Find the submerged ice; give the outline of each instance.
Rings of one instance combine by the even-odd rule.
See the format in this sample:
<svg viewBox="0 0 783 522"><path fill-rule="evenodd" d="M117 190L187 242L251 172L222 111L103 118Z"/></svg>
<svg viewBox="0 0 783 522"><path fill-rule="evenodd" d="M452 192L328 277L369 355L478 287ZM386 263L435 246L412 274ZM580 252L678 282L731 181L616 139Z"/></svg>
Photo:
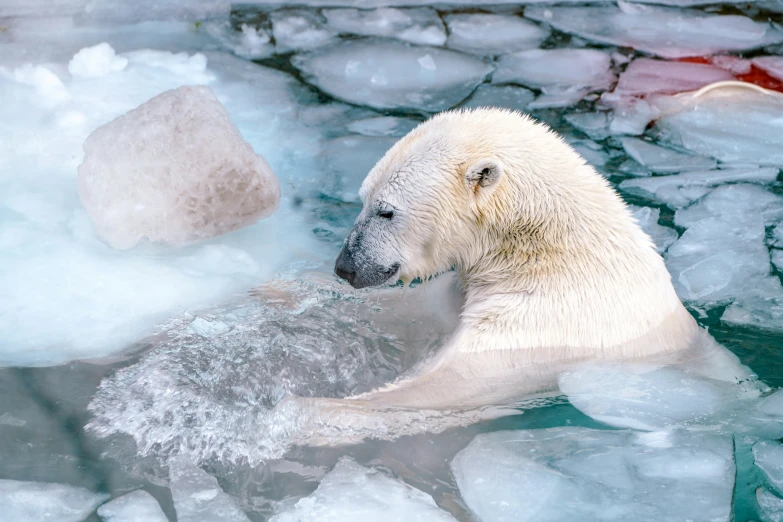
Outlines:
<svg viewBox="0 0 783 522"><path fill-rule="evenodd" d="M572 427L534 430L506 431L479 435L453 459L451 466L462 496L468 506L481 522L549 520L553 521L592 520L727 521L731 519L735 468L731 438L707 433L691 433L683 431L659 431L644 433L627 430L609 431Z"/></svg>

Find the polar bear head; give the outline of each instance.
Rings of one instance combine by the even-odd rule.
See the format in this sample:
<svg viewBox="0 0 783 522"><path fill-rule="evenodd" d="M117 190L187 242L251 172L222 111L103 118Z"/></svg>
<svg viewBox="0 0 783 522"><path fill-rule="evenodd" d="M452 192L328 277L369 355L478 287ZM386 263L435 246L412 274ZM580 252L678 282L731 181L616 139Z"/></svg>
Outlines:
<svg viewBox="0 0 783 522"><path fill-rule="evenodd" d="M423 123L394 145L370 172L360 189L363 208L336 261L335 273L358 288L433 276L456 267L463 277L473 274L479 283L499 281L532 260L540 261L549 256L573 245L588 234L600 233L603 224L608 229L627 225L631 234L641 234L624 205L604 180L569 146L545 126L519 113L500 109L476 109L442 113ZM641 241L649 246L649 240L642 234Z"/></svg>

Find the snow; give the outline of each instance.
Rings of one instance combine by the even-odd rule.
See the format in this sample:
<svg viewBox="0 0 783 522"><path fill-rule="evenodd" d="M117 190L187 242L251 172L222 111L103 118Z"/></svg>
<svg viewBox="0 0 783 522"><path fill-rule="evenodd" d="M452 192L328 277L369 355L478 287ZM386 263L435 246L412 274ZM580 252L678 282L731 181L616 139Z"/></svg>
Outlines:
<svg viewBox="0 0 783 522"><path fill-rule="evenodd" d="M611 58L608 54L592 49L561 49L547 50L536 49L504 55L498 61L498 68L491 81L497 84L514 83L541 90L544 94L528 107L533 108L546 108L565 107L575 104L590 92L609 88L616 78L611 71Z"/></svg>
<svg viewBox="0 0 783 522"><path fill-rule="evenodd" d="M453 517L438 507L430 496L400 481L373 469L366 468L345 456L335 466L321 481L316 491L309 496L300 500L291 508L285 509L271 518L269 522L294 522L314 520L321 522L365 522L369 520L380 522L395 522L403 520L413 522L456 522Z"/></svg>
<svg viewBox="0 0 783 522"><path fill-rule="evenodd" d="M312 158L318 151L318 133L296 123L295 83L289 76L220 53L187 55L158 51L136 51L116 55L129 61L125 69L95 78L72 77L66 68L71 56L58 62L0 71L0 98L8 101L0 126L0 316L0 364L51 365L76 358L102 356L121 350L153 331L156 323L189 308L211 306L268 278L293 258L306 259L323 255L296 214L285 205L275 216L245 229L184 248L170 248L145 245L120 254L100 241L77 195L76 170L82 159L82 144L93 130L164 91L186 85L208 84L255 151L267 158L282 180L299 187L317 171Z"/></svg>
<svg viewBox="0 0 783 522"><path fill-rule="evenodd" d="M479 435L453 459L451 466L463 499L480 522L506 522L526 520L570 521L575 520L607 520L710 521L731 519L735 468L731 438L709 434L679 431L635 432L626 430L606 431L577 427L497 432Z"/></svg>
<svg viewBox="0 0 783 522"><path fill-rule="evenodd" d="M661 96L654 99L654 103L663 115L656 122L655 128L661 141L697 154L714 157L722 162L780 167L783 161L783 96L763 94L753 90L725 88L712 90L698 97L675 97Z"/></svg>
<svg viewBox="0 0 783 522"><path fill-rule="evenodd" d="M534 93L528 89L512 85L506 85L500 86L488 84L483 84L478 87L471 97L462 104L461 107L469 108L486 107L498 107L525 112L528 106L536 97Z"/></svg>
<svg viewBox="0 0 783 522"><path fill-rule="evenodd" d="M752 449L755 464L762 470L767 480L770 484L779 494L783 494L783 445L779 442L767 441L763 441L755 444Z"/></svg>
<svg viewBox="0 0 783 522"><path fill-rule="evenodd" d="M168 519L163 512L158 503L150 494L142 490L137 490L117 498L99 507L97 512L104 522L168 522Z"/></svg>
<svg viewBox="0 0 783 522"><path fill-rule="evenodd" d="M658 60L646 58L638 58L630 63L620 77L614 93L629 95L644 95L654 93L676 93L696 90L706 85L719 81L733 80L734 76L727 70L711 65L706 64Z"/></svg>
<svg viewBox="0 0 783 522"><path fill-rule="evenodd" d="M659 176L626 180L621 182L618 187L622 192L647 198L651 200L665 204L675 210L687 206L708 193L715 187L723 184L741 182L749 182L768 185L775 182L779 172L777 168L769 167L765 168L731 168L720 170L694 170L675 175Z"/></svg>
<svg viewBox="0 0 783 522"><path fill-rule="evenodd" d="M272 214L278 208L280 197L279 183L268 165L241 136L223 107L207 86L179 88L162 93L133 110L92 132L83 145L85 157L78 169L79 196L95 225L98 235L116 249L133 248L143 237L154 243L180 245L224 234L244 227Z"/></svg>
<svg viewBox="0 0 783 522"><path fill-rule="evenodd" d="M171 493L177 516L178 522L250 522L250 520L239 507L237 502L220 488L216 479L191 463L184 454L171 459L169 468Z"/></svg>
<svg viewBox="0 0 783 522"><path fill-rule="evenodd" d="M321 12L326 18L330 27L338 32L358 35L394 38L415 44L423 45L442 46L446 41L447 36L443 23L435 10L425 7L404 9L388 8L381 8L370 10L362 10L349 8L339 9L325 9Z"/></svg>
<svg viewBox="0 0 783 522"><path fill-rule="evenodd" d="M311 53L298 55L292 59L292 64L299 69L307 80L322 90L341 100L380 109L416 109L431 112L436 112L455 106L472 92L492 70L492 66L478 59L452 51L429 47L416 47L393 41L346 41Z"/></svg>
<svg viewBox="0 0 783 522"><path fill-rule="evenodd" d="M783 522L783 500L762 487L756 489L756 497L762 522Z"/></svg>
<svg viewBox="0 0 783 522"><path fill-rule="evenodd" d="M270 17L272 25L272 33L275 39L277 52L282 53L315 49L337 40L335 31L325 27L325 20L318 14L308 10L300 9L274 11Z"/></svg>
<svg viewBox="0 0 783 522"><path fill-rule="evenodd" d="M636 138L626 137L620 139L623 148L630 157L653 172L662 174L701 169L710 169L716 167L716 162L712 159L701 156L696 156L664 148L646 141Z"/></svg>
<svg viewBox="0 0 783 522"><path fill-rule="evenodd" d="M85 78L106 76L105 75L123 70L128 65L128 59L124 57L120 57L116 56L115 50L108 44L104 42L95 46L81 49L68 64L68 70L72 76Z"/></svg>
<svg viewBox="0 0 783 522"><path fill-rule="evenodd" d="M617 6L609 5L581 7L560 6L532 7L525 10L525 17L552 25L555 29L596 42L626 47L667 58L676 58L696 56L707 56L724 51L741 51L754 49L783 41L783 29L770 23L756 22L747 17L735 15L714 15L695 10L681 9L633 4L620 1Z"/></svg>
<svg viewBox="0 0 783 522"><path fill-rule="evenodd" d="M86 489L62 484L35 482L29 482L0 479L0 511L4 520L16 522L40 522L46 520L51 520L59 522L82 522L100 504L106 499L108 495L92 492Z"/></svg>
<svg viewBox="0 0 783 522"><path fill-rule="evenodd" d="M536 48L549 36L551 31L521 17L510 15L506 16L493 14L453 14L445 17L449 32L447 47L457 50L480 55L498 55Z"/></svg>
<svg viewBox="0 0 783 522"><path fill-rule="evenodd" d="M675 229L659 225L658 222L660 215L660 210L647 207L639 207L630 205L629 208L641 227L651 238L656 246L656 250L661 254L678 239L678 235Z"/></svg>

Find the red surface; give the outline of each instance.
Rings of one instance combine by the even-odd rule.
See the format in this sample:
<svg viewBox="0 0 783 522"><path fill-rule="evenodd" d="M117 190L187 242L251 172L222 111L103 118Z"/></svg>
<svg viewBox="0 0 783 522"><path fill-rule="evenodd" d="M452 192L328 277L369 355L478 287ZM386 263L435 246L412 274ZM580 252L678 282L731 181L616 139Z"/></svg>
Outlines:
<svg viewBox="0 0 783 522"><path fill-rule="evenodd" d="M747 73L738 75L734 75L737 80L743 81L754 84L767 89L778 91L783 93L783 82L751 64L751 70ZM696 56L698 57L688 57L675 60L680 62L704 64L714 65L710 57Z"/></svg>

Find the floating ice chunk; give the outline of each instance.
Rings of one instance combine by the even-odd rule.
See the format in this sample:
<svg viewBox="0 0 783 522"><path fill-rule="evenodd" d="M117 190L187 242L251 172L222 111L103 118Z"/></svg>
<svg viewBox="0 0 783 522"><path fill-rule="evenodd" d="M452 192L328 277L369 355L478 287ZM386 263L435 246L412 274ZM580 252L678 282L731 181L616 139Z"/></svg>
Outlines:
<svg viewBox="0 0 783 522"><path fill-rule="evenodd" d="M5 0L0 5L0 18L31 17L50 17L71 16L81 12L90 0Z"/></svg>
<svg viewBox="0 0 783 522"><path fill-rule="evenodd" d="M590 140L580 140L569 139L568 142L576 152L577 152L591 165L595 167L602 167L609 161L609 155L604 151L602 146Z"/></svg>
<svg viewBox="0 0 783 522"><path fill-rule="evenodd" d="M435 10L424 7L406 9L384 8L369 10L347 8L343 9L324 9L322 13L336 32L368 36L390 37L416 44L425 45L442 46L446 41L446 33L443 23Z"/></svg>
<svg viewBox="0 0 783 522"><path fill-rule="evenodd" d="M772 262L775 266L778 271L783 272L783 250L776 249L772 251L771 258ZM776 230L781 227L779 225L775 231L780 235L780 230ZM777 242L781 241L779 238Z"/></svg>
<svg viewBox="0 0 783 522"><path fill-rule="evenodd" d="M221 489L216 479L195 465L184 454L170 459L169 473L172 498L179 522L251 522L245 514L239 507L236 501Z"/></svg>
<svg viewBox="0 0 783 522"><path fill-rule="evenodd" d="M755 213L763 218L763 223L767 226L772 225L783 218L783 198L759 186L747 184L738 184L718 187L703 199L685 209L678 210L675 215L675 222L678 226L689 227L704 219L723 217L737 218L741 214L748 214ZM755 230L745 237L758 237Z"/></svg>
<svg viewBox="0 0 783 522"><path fill-rule="evenodd" d="M609 132L613 135L639 135L644 133L650 122L660 116L660 110L646 100L630 96L620 95L613 93L603 93L600 99L601 106L613 109L613 115L609 127Z"/></svg>
<svg viewBox="0 0 783 522"><path fill-rule="evenodd" d="M449 32L447 47L474 54L493 55L505 54L524 50L537 48L549 36L550 31L520 17L512 15L480 14L453 14L445 17Z"/></svg>
<svg viewBox="0 0 783 522"><path fill-rule="evenodd" d="M720 81L733 80L734 76L728 71L712 65L705 64L657 60L646 58L638 58L629 64L626 70L620 76L615 92L619 94L634 95L644 95L654 93L675 93L692 91L712 83Z"/></svg>
<svg viewBox="0 0 783 522"><path fill-rule="evenodd" d="M762 487L756 489L756 499L759 506L760 514L762 522L783 522L783 500Z"/></svg>
<svg viewBox="0 0 783 522"><path fill-rule="evenodd" d="M402 108L416 109L434 112L454 107L474 90L492 70L492 66L478 59L452 51L428 47L416 47L392 41L347 41L307 54L295 56L292 60L293 65L300 69L307 79L321 89L341 100L381 109Z"/></svg>
<svg viewBox="0 0 783 522"><path fill-rule="evenodd" d="M375 137L356 135L337 138L324 143L322 155L327 171L331 173L330 180L320 188L325 195L344 201L351 202L358 201L358 191L367 175L372 168L383 156L390 147L398 140L394 137Z"/></svg>
<svg viewBox="0 0 783 522"><path fill-rule="evenodd" d="M783 330L783 288L778 277L774 275L748 280L742 291L731 305L725 311L721 317L722 322L737 325L747 326L770 330Z"/></svg>
<svg viewBox="0 0 783 522"><path fill-rule="evenodd" d="M404 520L414 522L456 522L453 517L438 507L430 496L400 481L385 475L376 470L365 468L345 456L335 465L334 469L323 478L316 491L290 508L284 510L271 518L269 522L297 522L304 521L335 522L365 522L369 520L381 522L396 522Z"/></svg>
<svg viewBox="0 0 783 522"><path fill-rule="evenodd" d="M22 427L26 425L28 421L21 419L17 418L5 411L0 417L0 425L3 425L17 427Z"/></svg>
<svg viewBox="0 0 783 522"><path fill-rule="evenodd" d="M215 236L241 228L271 214L278 206L280 195L279 185L269 166L242 138L223 107L207 87L182 87L160 95L93 132L84 144L85 158L79 169L79 194L95 225L99 235L114 248L125 249L133 247L143 238L167 244L181 244Z"/></svg>
<svg viewBox="0 0 783 522"><path fill-rule="evenodd" d="M602 140L608 137L608 117L606 112L594 112L590 113L575 113L566 115L564 118L567 122L584 133L590 138L594 140Z"/></svg>
<svg viewBox="0 0 783 522"><path fill-rule="evenodd" d="M242 24L238 34L230 24L224 23L206 25L207 31L216 38L221 41L238 56L252 60L265 58L271 56L275 51L275 46L271 41L271 37L264 29L258 28L248 24Z"/></svg>
<svg viewBox="0 0 783 522"><path fill-rule="evenodd" d="M761 57L757 57L752 60L752 64L774 77L780 80L783 80L783 57L779 56L763 56Z"/></svg>
<svg viewBox="0 0 783 522"><path fill-rule="evenodd" d="M563 521L609 519L615 520L708 521L731 519L735 467L731 438L701 433L689 433L684 431L641 433L626 430L606 431L572 427L498 432L479 435L453 459L451 466L462 496L468 506L481 522L499 522L525 520Z"/></svg>
<svg viewBox="0 0 783 522"><path fill-rule="evenodd" d="M651 199L665 204L675 210L687 206L708 193L715 187L722 184L734 182L754 182L762 184L769 184L776 181L779 169L771 168L741 168L701 171L700 170L685 172L681 174L626 180L620 183L618 187L622 192Z"/></svg>
<svg viewBox="0 0 783 522"><path fill-rule="evenodd" d="M502 56L498 62L498 69L493 76L493 83L517 83L530 87L541 89L548 94L559 94L569 88L573 91L581 89L599 90L608 88L616 79L611 70L611 58L608 54L592 49L563 49L545 50L535 49Z"/></svg>
<svg viewBox="0 0 783 522"><path fill-rule="evenodd" d="M780 442L767 441L763 441L755 444L752 449L755 464L763 471L768 481L775 489L779 493L783 493L783 446Z"/></svg>
<svg viewBox="0 0 783 522"><path fill-rule="evenodd" d="M559 379L559 387L573 405L588 416L611 426L653 431L707 417L720 409L726 398L726 390L721 383L706 380L672 367L662 367L649 364L606 364L583 365L562 374Z"/></svg>
<svg viewBox="0 0 783 522"><path fill-rule="evenodd" d="M626 137L620 139L623 148L630 157L653 172L658 173L670 173L700 169L710 169L716 166L715 160L701 156L696 156L661 147L641 139Z"/></svg>
<svg viewBox="0 0 783 522"><path fill-rule="evenodd" d="M647 207L642 207L630 206L631 211L641 227L651 238L655 244L658 252L662 253L678 239L678 235L675 229L659 225L658 222L660 215L660 210Z"/></svg>
<svg viewBox="0 0 783 522"><path fill-rule="evenodd" d="M273 12L271 16L272 32L276 43L277 53L283 53L293 51L302 51L314 49L330 43L336 40L336 33L325 26L325 21L317 12L301 9L286 9Z"/></svg>
<svg viewBox="0 0 783 522"><path fill-rule="evenodd" d="M701 11L648 6L619 2L618 6L567 7L562 6L532 7L525 10L526 17L549 24L559 30L598 42L627 47L668 58L675 58L710 55L723 51L738 51L754 49L783 41L783 30L770 23L755 22L743 16L707 14Z"/></svg>
<svg viewBox="0 0 783 522"><path fill-rule="evenodd" d="M104 522L168 522L168 519L163 512L155 498L144 490L137 490L117 498L101 506L97 512Z"/></svg>
<svg viewBox="0 0 783 522"><path fill-rule="evenodd" d="M525 112L527 107L535 98L535 94L528 89L521 87L510 85L501 86L484 84L479 86L471 97L462 104L461 107L471 108L486 107L498 107Z"/></svg>
<svg viewBox="0 0 783 522"><path fill-rule="evenodd" d="M386 116L382 117L375 117L354 121L346 126L349 131L367 136L390 136L399 137L403 136L417 126L420 122L412 119Z"/></svg>
<svg viewBox="0 0 783 522"><path fill-rule="evenodd" d="M747 89L715 89L697 98L661 96L654 98L654 103L663 115L657 120L655 128L660 140L701 155L711 156L723 162L758 165L780 166L783 162L783 96L768 95Z"/></svg>
<svg viewBox="0 0 783 522"><path fill-rule="evenodd" d="M4 520L16 522L38 522L46 520L61 522L81 522L100 504L106 499L109 495L92 492L86 489L62 484L35 482L29 482L0 479L0 508Z"/></svg>
<svg viewBox="0 0 783 522"><path fill-rule="evenodd" d="M200 0L188 2L182 2L178 0L136 0L129 2L122 0L90 0L81 16L81 20L97 23L132 23L150 20L200 21L217 18L228 19L230 12L230 0Z"/></svg>
<svg viewBox="0 0 783 522"><path fill-rule="evenodd" d="M73 57L68 66L69 72L74 76L86 78L104 76L111 73L123 70L128 65L128 58L116 56L114 49L107 43L102 43L95 46L82 49Z"/></svg>

